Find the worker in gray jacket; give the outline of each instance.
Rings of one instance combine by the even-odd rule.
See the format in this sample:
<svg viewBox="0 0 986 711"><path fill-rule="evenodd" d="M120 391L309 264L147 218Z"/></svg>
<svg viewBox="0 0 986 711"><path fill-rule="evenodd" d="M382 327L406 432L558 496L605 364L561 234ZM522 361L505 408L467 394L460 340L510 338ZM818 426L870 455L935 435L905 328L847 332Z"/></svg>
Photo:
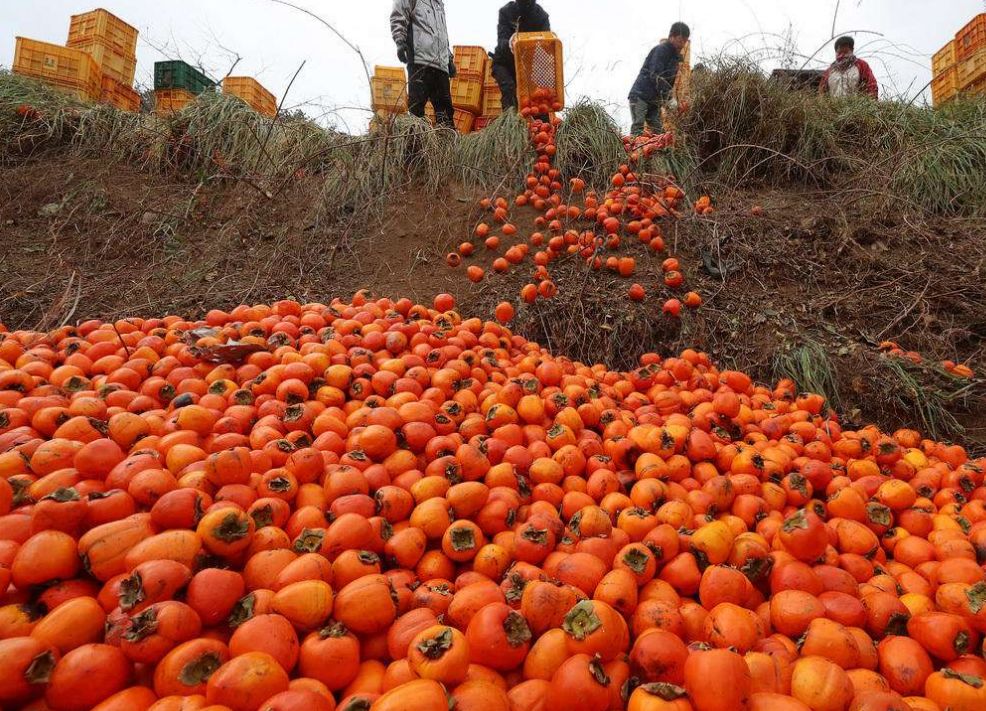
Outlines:
<svg viewBox="0 0 986 711"><path fill-rule="evenodd" d="M454 129L452 100L450 90L450 78L454 77L456 72L448 35L445 9L443 0L395 0L391 16L391 28L399 60L408 67L408 100L410 114L424 118L426 104L430 101L435 111L437 123Z"/></svg>

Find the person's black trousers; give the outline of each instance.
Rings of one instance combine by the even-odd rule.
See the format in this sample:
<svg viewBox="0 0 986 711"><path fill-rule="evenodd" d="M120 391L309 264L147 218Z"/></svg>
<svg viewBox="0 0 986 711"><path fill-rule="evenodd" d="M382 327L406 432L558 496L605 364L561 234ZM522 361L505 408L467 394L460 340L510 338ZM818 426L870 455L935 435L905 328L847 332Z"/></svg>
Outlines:
<svg viewBox="0 0 986 711"><path fill-rule="evenodd" d="M506 64L494 63L492 67L492 75L499 85L502 97L502 107L505 112L509 108L516 109L518 104L516 77L516 70L513 64L508 65Z"/></svg>
<svg viewBox="0 0 986 711"><path fill-rule="evenodd" d="M450 89L450 79L448 73L429 66L416 65L409 68L408 100L410 113L422 119L425 115L425 107L429 100L436 112L436 124L454 128L453 107Z"/></svg>

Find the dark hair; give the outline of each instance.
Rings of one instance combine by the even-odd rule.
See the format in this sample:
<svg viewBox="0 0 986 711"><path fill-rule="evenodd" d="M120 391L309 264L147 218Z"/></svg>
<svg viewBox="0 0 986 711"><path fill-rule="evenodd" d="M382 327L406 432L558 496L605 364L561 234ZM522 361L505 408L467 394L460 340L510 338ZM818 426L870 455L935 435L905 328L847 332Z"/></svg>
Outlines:
<svg viewBox="0 0 986 711"><path fill-rule="evenodd" d="M671 27L669 34L669 37L674 37L678 36L687 39L690 37L690 29L688 25L682 22L675 22Z"/></svg>
<svg viewBox="0 0 986 711"><path fill-rule="evenodd" d="M842 36L836 40L835 45L836 52L837 51L843 48L847 48L854 51L855 44L854 39L849 36Z"/></svg>

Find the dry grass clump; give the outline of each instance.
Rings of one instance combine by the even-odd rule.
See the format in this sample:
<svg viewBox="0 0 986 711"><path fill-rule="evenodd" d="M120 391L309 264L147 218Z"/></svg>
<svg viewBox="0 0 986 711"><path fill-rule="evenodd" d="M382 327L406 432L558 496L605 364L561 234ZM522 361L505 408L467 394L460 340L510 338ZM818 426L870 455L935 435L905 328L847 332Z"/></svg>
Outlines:
<svg viewBox="0 0 986 711"><path fill-rule="evenodd" d="M745 61L723 60L695 83L692 108L680 120L683 138L696 158L699 177L736 189L758 184L779 185L794 182L843 191L849 200L878 198L886 203L944 214L983 214L986 210L986 99L969 99L935 110L895 100L875 102L865 97L835 100L809 92L791 91Z"/></svg>
<svg viewBox="0 0 986 711"><path fill-rule="evenodd" d="M484 130L460 137L456 146L455 162L464 185L489 190L520 190L531 165L537 157L530 140L526 121L514 111L508 111L492 121Z"/></svg>

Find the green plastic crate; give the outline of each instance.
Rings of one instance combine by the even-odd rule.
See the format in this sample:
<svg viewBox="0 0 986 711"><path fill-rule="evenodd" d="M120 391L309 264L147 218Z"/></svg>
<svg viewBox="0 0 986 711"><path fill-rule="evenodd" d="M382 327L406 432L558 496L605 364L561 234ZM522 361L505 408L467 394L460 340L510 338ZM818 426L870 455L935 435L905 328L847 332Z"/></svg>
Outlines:
<svg viewBox="0 0 986 711"><path fill-rule="evenodd" d="M155 63L155 81L154 86L155 90L168 89L184 89L196 95L215 88L216 83L201 72L183 61L177 60L159 62Z"/></svg>

